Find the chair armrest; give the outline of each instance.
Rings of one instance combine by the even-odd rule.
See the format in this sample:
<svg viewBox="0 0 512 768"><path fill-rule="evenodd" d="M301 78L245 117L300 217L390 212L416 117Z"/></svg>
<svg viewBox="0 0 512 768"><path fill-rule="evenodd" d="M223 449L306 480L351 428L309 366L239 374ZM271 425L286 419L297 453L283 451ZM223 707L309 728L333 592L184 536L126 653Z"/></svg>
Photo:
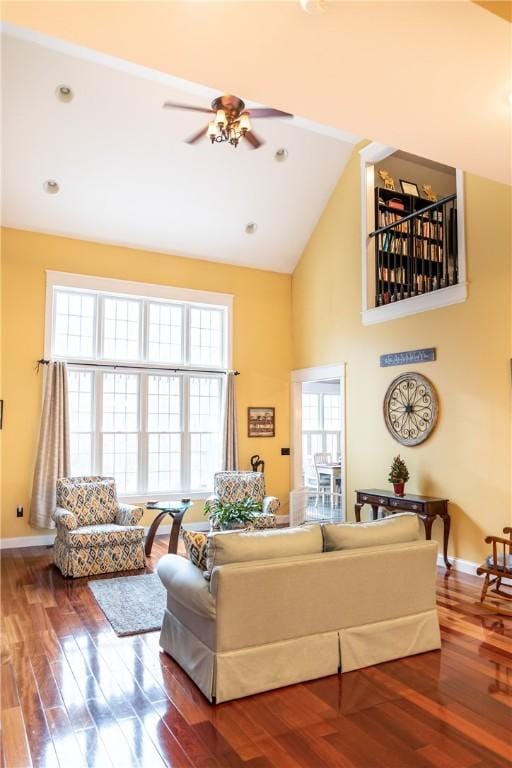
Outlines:
<svg viewBox="0 0 512 768"><path fill-rule="evenodd" d="M279 511L280 507L280 502L278 498L274 496L267 496L263 498L262 512L265 514L272 514L277 515Z"/></svg>
<svg viewBox="0 0 512 768"><path fill-rule="evenodd" d="M137 506L125 504L118 504L118 509L115 520L115 524L127 526L133 525L137 525L143 514L143 508Z"/></svg>
<svg viewBox="0 0 512 768"><path fill-rule="evenodd" d="M56 524L57 528L72 530L76 529L78 527L78 523L76 518L74 514L70 511L61 507L57 507L54 511L51 516Z"/></svg>

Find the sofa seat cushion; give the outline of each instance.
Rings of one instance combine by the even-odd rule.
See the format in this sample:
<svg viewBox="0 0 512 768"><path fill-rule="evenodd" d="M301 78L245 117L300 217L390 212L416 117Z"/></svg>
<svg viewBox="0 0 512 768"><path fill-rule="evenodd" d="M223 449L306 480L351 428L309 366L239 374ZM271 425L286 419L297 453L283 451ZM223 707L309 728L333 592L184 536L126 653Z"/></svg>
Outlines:
<svg viewBox="0 0 512 768"><path fill-rule="evenodd" d="M323 541L321 528L319 524L314 524L293 528L288 528L245 531L231 531L211 533L208 538L207 555L207 570L210 574L214 567L232 563L266 560L299 555L308 555L322 552Z"/></svg>
<svg viewBox="0 0 512 768"><path fill-rule="evenodd" d="M137 543L143 541L145 530L143 526L125 526L113 524L103 524L101 525L91 525L78 527L72 530L65 530L62 537L68 546L74 548L101 547L101 546L127 544Z"/></svg>
<svg viewBox="0 0 512 768"><path fill-rule="evenodd" d="M416 514L407 512L395 514L380 520L363 523L322 524L322 528L324 543L324 551L334 551L392 544L396 544L415 541L421 538L420 521Z"/></svg>

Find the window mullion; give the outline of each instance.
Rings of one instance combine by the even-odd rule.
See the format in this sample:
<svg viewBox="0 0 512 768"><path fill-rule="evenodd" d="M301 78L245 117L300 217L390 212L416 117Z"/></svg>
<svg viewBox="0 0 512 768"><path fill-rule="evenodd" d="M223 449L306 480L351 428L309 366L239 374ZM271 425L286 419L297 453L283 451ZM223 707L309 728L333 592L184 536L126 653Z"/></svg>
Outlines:
<svg viewBox="0 0 512 768"><path fill-rule="evenodd" d="M138 490L146 492L148 489L148 391L148 373L141 373L139 383L139 438L138 461L138 479L137 484Z"/></svg>
<svg viewBox="0 0 512 768"><path fill-rule="evenodd" d="M190 364L191 356L191 349L190 347L191 341L190 324L191 320L190 305L184 305L183 312L183 327L182 350L182 358L185 365Z"/></svg>
<svg viewBox="0 0 512 768"><path fill-rule="evenodd" d="M191 449L190 426L190 376L181 376L181 430L182 428L181 438L182 486L183 490L191 489L191 466L190 455Z"/></svg>
<svg viewBox="0 0 512 768"><path fill-rule="evenodd" d="M98 370L94 373L94 450L94 471L97 476L103 474L102 447L102 414L103 392L103 383L102 372Z"/></svg>

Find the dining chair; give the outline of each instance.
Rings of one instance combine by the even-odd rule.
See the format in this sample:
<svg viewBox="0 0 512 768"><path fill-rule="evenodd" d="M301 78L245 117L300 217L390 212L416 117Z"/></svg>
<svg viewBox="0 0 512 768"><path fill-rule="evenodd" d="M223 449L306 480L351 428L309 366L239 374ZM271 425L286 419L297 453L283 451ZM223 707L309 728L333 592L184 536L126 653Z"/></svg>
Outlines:
<svg viewBox="0 0 512 768"><path fill-rule="evenodd" d="M313 459L317 484L317 493L320 493L322 488L330 488L330 480L329 475L323 473L322 474L318 466L332 463L332 457L330 453L324 452L318 452L313 455Z"/></svg>

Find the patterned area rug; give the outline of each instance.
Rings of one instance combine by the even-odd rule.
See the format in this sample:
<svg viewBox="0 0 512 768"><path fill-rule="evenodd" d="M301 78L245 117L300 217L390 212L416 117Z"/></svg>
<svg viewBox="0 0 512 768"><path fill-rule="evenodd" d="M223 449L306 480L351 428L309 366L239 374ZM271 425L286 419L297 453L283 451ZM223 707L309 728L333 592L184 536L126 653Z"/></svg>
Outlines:
<svg viewBox="0 0 512 768"><path fill-rule="evenodd" d="M166 591L156 573L137 576L118 577L87 582L97 602L117 635L122 636L142 633L161 629L166 600Z"/></svg>

